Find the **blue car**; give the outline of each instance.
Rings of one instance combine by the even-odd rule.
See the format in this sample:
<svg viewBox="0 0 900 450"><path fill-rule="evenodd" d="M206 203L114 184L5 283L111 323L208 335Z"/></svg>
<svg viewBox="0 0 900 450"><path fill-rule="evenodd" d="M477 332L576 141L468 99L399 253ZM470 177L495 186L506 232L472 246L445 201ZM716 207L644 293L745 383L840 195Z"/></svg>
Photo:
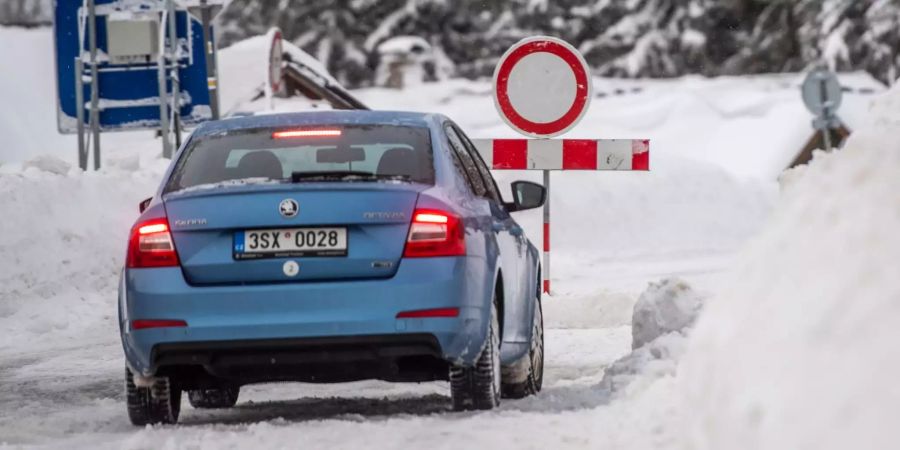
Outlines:
<svg viewBox="0 0 900 450"><path fill-rule="evenodd" d="M140 204L142 214L132 228L118 296L120 330L126 361L127 410L132 424L173 423L178 420L182 391L195 408L223 408L235 405L242 385L275 381L340 382L371 379L406 382L449 380L453 409L489 409L498 405L501 397L523 397L540 391L543 377L543 340L539 254L509 213L542 206L545 188L531 182L512 182L513 202L505 203L492 175L465 134L448 118L438 114L361 111L332 111L243 117L205 123L195 130L176 155L156 195Z"/></svg>

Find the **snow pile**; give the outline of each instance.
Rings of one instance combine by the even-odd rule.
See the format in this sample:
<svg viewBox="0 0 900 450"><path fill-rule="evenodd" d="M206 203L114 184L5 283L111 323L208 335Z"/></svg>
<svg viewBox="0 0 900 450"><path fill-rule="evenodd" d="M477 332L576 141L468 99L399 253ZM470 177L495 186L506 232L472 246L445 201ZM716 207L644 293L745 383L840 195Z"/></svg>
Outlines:
<svg viewBox="0 0 900 450"><path fill-rule="evenodd" d="M69 163L51 155L40 155L22 164L24 168L32 168L58 175L66 175L72 167Z"/></svg>
<svg viewBox="0 0 900 450"><path fill-rule="evenodd" d="M642 390L654 383L660 378L674 376L680 359L686 348L687 334L702 306L704 298L683 281L678 279L665 279L658 283L651 283L641 295L634 308L632 323L633 336L632 351L616 361L607 368L600 384L602 390L612 395L624 390Z"/></svg>
<svg viewBox="0 0 900 450"><path fill-rule="evenodd" d="M262 96L268 76L271 36L267 34L249 38L220 51L218 55L221 110L225 116L237 113L249 113L265 111L271 106L277 110L292 111L323 107L330 108L325 100L315 101L297 97L289 99L275 98L271 104ZM283 51L288 54L290 59L303 65L313 74L331 83L338 84L321 63L288 41L282 41Z"/></svg>
<svg viewBox="0 0 900 450"><path fill-rule="evenodd" d="M658 283L651 283L645 292L639 298L634 307L632 323L632 348L637 349L665 334L683 330L692 325L702 305L702 298L694 292L686 282L678 279L666 279Z"/></svg>
<svg viewBox="0 0 900 450"><path fill-rule="evenodd" d="M0 267L0 329L4 330L1 347L13 348L25 342L33 343L49 333L76 334L92 328L97 332L115 336L116 292L119 272L123 264L128 230L138 215L138 202L154 193L164 165L160 164L141 171L134 172L111 167L98 173L85 173L56 158L45 156L30 160L19 168L4 166L0 172L0 211L4 212L0 225L0 253L3 257Z"/></svg>
<svg viewBox="0 0 900 450"><path fill-rule="evenodd" d="M683 382L692 412L691 449L801 449L894 448L900 440L900 392L897 387L900 373L900 171L900 87L896 87L874 105L869 126L854 133L843 151L829 154L820 153L802 172L789 174L780 203L763 233L752 243L733 272L732 281L709 302L695 329L684 364Z"/></svg>

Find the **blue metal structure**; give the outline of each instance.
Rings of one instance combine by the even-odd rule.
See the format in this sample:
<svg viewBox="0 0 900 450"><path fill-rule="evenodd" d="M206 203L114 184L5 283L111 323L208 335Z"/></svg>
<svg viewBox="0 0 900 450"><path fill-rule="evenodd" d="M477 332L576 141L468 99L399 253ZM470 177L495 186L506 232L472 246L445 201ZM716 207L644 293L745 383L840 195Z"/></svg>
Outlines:
<svg viewBox="0 0 900 450"><path fill-rule="evenodd" d="M477 159L475 148L460 148L465 136L443 115L370 111L329 111L243 117L205 123L197 128L176 156L157 193L147 204L132 233L132 250L142 227L165 228L174 257L166 267L125 267L119 291L119 323L129 372L144 383L167 383L169 389L188 391L212 387L223 389L260 381L286 380L322 382L377 378L393 381L443 379L466 370L485 372L485 354L494 351L496 381L499 385L501 363L513 382L540 339L542 373L542 330L540 311L540 255L510 214L520 203L503 203L499 196L472 190L475 167L458 159L462 151ZM172 189L172 180L180 172L179 163L201 141L255 133L268 137L274 131L369 126L414 127L430 138L433 182L280 182ZM244 261L233 254L240 233L249 228L347 226L348 253L337 257L281 257ZM459 221L462 250L447 256L413 257L406 251L413 239L411 229L422 211L440 213ZM286 199L299 205L299 213L290 217L278 208ZM478 176L498 190L486 166ZM296 261L302 269L289 273L285 266ZM454 131L462 139L447 139Z"/></svg>
<svg viewBox="0 0 900 450"><path fill-rule="evenodd" d="M106 30L108 17L127 17L133 14L161 14L165 3L161 0L95 0L98 57L99 105L99 125L101 131L160 128L158 66L155 60L132 64L114 64L105 56L109 47ZM57 0L55 4L54 27L57 89L58 95L58 128L61 133L77 133L76 76L76 59L89 51L86 28L86 3L81 0ZM182 9L175 14L177 33L182 54L178 60L181 96L180 111L182 123L190 125L211 119L210 95L208 90L202 27L198 20ZM90 76L88 57L83 56L84 69L81 75L87 80ZM90 83L83 84L83 99L90 99ZM166 92L172 92L171 82L167 81ZM86 105L84 117L89 117ZM166 35L164 27L159 32Z"/></svg>

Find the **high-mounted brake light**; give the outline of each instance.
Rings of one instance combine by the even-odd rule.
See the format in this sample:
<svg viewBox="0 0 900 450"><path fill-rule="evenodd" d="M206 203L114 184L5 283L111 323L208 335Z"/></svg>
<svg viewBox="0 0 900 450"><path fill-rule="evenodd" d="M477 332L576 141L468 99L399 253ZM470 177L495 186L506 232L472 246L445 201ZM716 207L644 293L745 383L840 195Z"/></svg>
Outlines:
<svg viewBox="0 0 900 450"><path fill-rule="evenodd" d="M272 134L272 138L277 139L284 139L306 137L332 137L341 136L341 129L305 129L303 130L293 130L277 131Z"/></svg>
<svg viewBox="0 0 900 450"><path fill-rule="evenodd" d="M465 255L464 227L460 219L456 216L443 211L420 209L415 209L403 256L408 258L450 256L460 256Z"/></svg>
<svg viewBox="0 0 900 450"><path fill-rule="evenodd" d="M127 267L132 268L163 267L179 266L179 260L166 218L157 218L138 224L132 229L126 261Z"/></svg>

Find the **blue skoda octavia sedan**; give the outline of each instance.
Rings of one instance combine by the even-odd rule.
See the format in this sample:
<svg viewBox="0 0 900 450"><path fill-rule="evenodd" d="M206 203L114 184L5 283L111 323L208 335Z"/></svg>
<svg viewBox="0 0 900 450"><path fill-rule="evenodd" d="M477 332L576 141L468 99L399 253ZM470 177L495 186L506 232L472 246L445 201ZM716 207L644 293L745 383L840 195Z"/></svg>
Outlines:
<svg viewBox="0 0 900 450"><path fill-rule="evenodd" d="M127 362L125 372L128 416L134 424L173 423L178 420L182 391L196 409L233 407L243 385L273 381L340 382L368 379L412 382L449 379L454 409L489 409L498 405L501 397L523 397L540 391L543 377L543 332L539 282L541 277L538 252L509 213L543 205L544 187L530 182L512 182L512 202L505 202L489 170L461 129L443 115L394 112L336 111L255 116L210 122L198 127L180 149L155 196L141 203L141 215L132 228L118 298L121 337Z"/></svg>

